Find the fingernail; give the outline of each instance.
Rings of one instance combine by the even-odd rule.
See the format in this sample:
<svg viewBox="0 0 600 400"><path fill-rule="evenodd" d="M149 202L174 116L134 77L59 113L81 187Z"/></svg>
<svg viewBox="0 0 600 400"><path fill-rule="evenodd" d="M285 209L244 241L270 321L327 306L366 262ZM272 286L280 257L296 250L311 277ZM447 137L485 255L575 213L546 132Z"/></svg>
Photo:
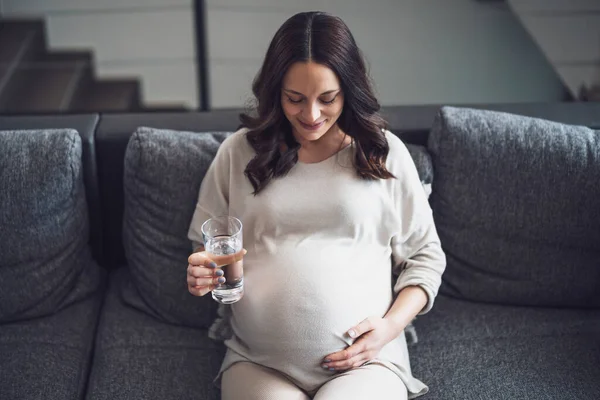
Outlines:
<svg viewBox="0 0 600 400"><path fill-rule="evenodd" d="M327 363L331 362L331 360L329 359L324 359L324 362Z"/></svg>
<svg viewBox="0 0 600 400"><path fill-rule="evenodd" d="M329 368L329 371L335 371L335 368Z"/></svg>
<svg viewBox="0 0 600 400"><path fill-rule="evenodd" d="M349 329L348 334L351 338L354 338L356 336L356 332L354 330L350 330Z"/></svg>
<svg viewBox="0 0 600 400"><path fill-rule="evenodd" d="M225 279L224 277L220 277L219 279L218 277L218 283L225 283Z"/></svg>
<svg viewBox="0 0 600 400"><path fill-rule="evenodd" d="M223 270L219 269L215 271L215 275L218 276L222 276L224 274Z"/></svg>
<svg viewBox="0 0 600 400"><path fill-rule="evenodd" d="M330 368L326 365L324 364L323 363L322 368L327 369L328 369Z"/></svg>
<svg viewBox="0 0 600 400"><path fill-rule="evenodd" d="M218 265L214 262L210 262L209 266L212 268L216 268L217 266Z"/></svg>

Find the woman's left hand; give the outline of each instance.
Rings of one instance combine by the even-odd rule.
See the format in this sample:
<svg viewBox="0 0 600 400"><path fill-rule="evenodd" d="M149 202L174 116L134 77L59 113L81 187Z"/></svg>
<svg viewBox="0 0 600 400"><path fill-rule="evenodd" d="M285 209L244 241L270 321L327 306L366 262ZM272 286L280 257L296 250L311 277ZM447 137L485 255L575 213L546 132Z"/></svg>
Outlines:
<svg viewBox="0 0 600 400"><path fill-rule="evenodd" d="M329 355L325 357L322 363L322 367L331 371L342 371L361 366L361 365L376 358L383 347L400 335L401 330L389 320L381 317L369 317L348 331L347 334L350 338L356 339L353 344L341 351Z"/></svg>

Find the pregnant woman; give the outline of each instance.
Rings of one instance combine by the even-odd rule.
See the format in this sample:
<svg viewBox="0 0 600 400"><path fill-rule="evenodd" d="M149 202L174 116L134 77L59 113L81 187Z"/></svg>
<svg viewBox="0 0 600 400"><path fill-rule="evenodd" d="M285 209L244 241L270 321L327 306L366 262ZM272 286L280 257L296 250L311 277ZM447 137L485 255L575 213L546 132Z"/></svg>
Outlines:
<svg viewBox="0 0 600 400"><path fill-rule="evenodd" d="M224 277L202 247L201 224L209 218L225 214L239 218L244 223L244 298L230 306L233 336L224 342L228 349L219 374L223 400L260 399L411 399L427 392L427 386L411 375L404 329L416 315L430 311L446 264L428 202L409 152L401 140L386 130L361 54L349 29L341 19L322 12L299 13L285 22L274 36L252 90L257 100L255 112L241 116L243 128L224 140L203 181L188 235L198 250L189 257L187 285L193 295L204 296ZM392 271L399 272L399 278L392 282Z"/></svg>

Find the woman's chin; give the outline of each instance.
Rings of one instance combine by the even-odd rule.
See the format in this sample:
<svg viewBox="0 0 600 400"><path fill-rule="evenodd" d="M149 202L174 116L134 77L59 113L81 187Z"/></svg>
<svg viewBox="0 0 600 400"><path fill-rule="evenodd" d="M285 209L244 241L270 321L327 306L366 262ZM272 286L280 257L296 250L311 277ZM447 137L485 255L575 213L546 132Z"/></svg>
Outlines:
<svg viewBox="0 0 600 400"><path fill-rule="evenodd" d="M324 125L315 130L308 129L299 124L298 124L297 128L296 126L297 131L300 135L300 136L306 140L310 140L311 141L320 139L327 131L328 127L325 123Z"/></svg>

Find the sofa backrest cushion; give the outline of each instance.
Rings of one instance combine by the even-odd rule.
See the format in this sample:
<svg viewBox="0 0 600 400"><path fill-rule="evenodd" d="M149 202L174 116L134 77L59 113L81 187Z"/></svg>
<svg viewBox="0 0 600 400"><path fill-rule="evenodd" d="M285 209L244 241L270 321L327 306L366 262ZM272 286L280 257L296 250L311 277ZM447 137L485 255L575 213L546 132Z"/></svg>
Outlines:
<svg viewBox="0 0 600 400"><path fill-rule="evenodd" d="M143 302L124 300L164 321L195 327L208 328L216 315L216 303L210 296L194 297L187 291L186 278L188 258L192 251L192 246L187 234L198 197L201 182L220 145L230 133L197 133L146 128L137 129L130 139L125 156L124 183L124 214L123 237L125 252L132 276Z"/></svg>
<svg viewBox="0 0 600 400"><path fill-rule="evenodd" d="M600 132L581 126L572 126L543 120L497 112L445 107L439 113L429 139L435 174L431 201L438 230L448 262L440 292L460 298L506 304L548 306L600 307Z"/></svg>
<svg viewBox="0 0 600 400"><path fill-rule="evenodd" d="M63 129L72 129L78 132L82 143L82 151L83 175L87 205L89 210L88 214L90 221L90 242L95 259L100 260L102 253L102 222L100 194L97 167L97 159L95 133L99 118L99 114L59 114L55 115L22 115L0 116L0 130L40 130Z"/></svg>
<svg viewBox="0 0 600 400"><path fill-rule="evenodd" d="M0 323L43 316L53 313L70 304L87 296L98 287L99 279L98 267L92 259L88 244L89 224L83 178L81 138L75 130L36 130L30 131L0 131Z"/></svg>

